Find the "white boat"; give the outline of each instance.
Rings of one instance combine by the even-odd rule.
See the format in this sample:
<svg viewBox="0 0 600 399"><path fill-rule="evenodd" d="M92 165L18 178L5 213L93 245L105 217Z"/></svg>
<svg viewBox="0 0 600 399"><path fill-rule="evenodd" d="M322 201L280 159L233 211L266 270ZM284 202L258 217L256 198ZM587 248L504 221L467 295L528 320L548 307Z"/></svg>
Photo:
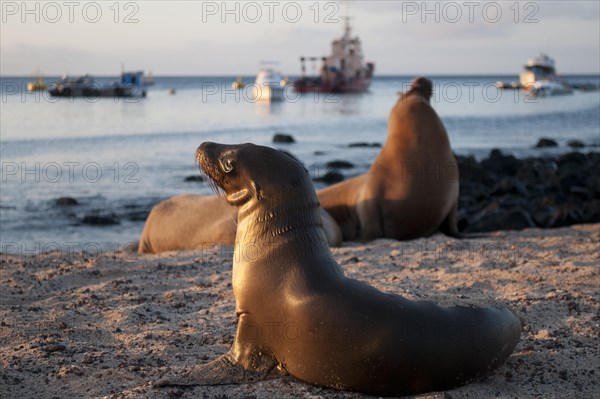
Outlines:
<svg viewBox="0 0 600 399"><path fill-rule="evenodd" d="M281 73L274 70L273 68L268 67L266 68L261 68L258 73L253 88L253 98L257 101L265 101L269 102L278 101L282 101L285 87L284 79Z"/></svg>
<svg viewBox="0 0 600 399"><path fill-rule="evenodd" d="M536 95L548 95L567 94L572 92L571 87L556 75L555 60L542 52L539 56L529 59L523 70L520 74L520 82L522 87L526 90Z"/></svg>
<svg viewBox="0 0 600 399"><path fill-rule="evenodd" d="M555 95L568 94L572 93L572 89L566 85L559 81L543 79L543 80L536 81L527 88L533 95L538 96L548 96Z"/></svg>

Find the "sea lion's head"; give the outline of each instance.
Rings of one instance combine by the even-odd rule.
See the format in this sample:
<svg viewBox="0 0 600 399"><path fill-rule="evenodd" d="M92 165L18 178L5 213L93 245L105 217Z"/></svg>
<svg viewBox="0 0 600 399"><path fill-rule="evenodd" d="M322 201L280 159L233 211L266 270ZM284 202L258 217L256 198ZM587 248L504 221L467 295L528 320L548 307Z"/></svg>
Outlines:
<svg viewBox="0 0 600 399"><path fill-rule="evenodd" d="M412 96L416 95L420 97L424 100L429 101L432 95L433 90L433 86L432 81L424 77L416 77L411 83L411 85L408 91L402 94L401 100L407 98L408 96Z"/></svg>
<svg viewBox="0 0 600 399"><path fill-rule="evenodd" d="M228 145L209 142L205 142L198 147L196 157L201 169L214 183L217 187L223 191L228 202L232 205L241 206L252 200L265 201L272 205L279 203L295 203L300 200L318 203L315 192L307 172L301 163L289 155L271 148L252 144Z"/></svg>

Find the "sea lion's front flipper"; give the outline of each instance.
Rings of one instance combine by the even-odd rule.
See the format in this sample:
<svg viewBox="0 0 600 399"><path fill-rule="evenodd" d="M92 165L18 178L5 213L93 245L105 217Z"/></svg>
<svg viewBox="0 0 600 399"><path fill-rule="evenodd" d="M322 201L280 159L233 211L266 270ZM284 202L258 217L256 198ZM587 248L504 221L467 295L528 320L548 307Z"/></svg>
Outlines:
<svg viewBox="0 0 600 399"><path fill-rule="evenodd" d="M172 386L187 386L200 385L207 386L252 383L278 377L286 374L275 367L267 372L251 370L246 369L235 363L229 354L225 354L212 362L195 366L188 370L177 374L172 374L162 378L154 384L155 387Z"/></svg>

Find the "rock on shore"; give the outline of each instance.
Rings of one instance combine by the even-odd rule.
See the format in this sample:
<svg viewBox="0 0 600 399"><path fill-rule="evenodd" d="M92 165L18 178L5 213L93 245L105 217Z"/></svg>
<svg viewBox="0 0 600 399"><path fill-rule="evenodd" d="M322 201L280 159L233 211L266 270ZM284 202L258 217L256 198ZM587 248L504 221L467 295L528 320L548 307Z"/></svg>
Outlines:
<svg viewBox="0 0 600 399"><path fill-rule="evenodd" d="M600 223L600 153L588 153L573 152L552 158L534 158L518 159L511 155L504 155L498 150L493 150L487 158L478 163L473 157L457 157L460 173L459 230L466 232L482 232L498 230L518 230L529 227L558 227L583 223Z"/></svg>

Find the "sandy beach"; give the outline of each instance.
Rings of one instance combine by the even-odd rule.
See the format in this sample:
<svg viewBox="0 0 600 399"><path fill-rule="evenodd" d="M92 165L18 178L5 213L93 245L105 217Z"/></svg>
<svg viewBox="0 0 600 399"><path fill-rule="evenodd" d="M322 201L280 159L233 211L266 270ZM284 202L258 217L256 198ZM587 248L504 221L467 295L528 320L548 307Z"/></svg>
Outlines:
<svg viewBox="0 0 600 399"><path fill-rule="evenodd" d="M482 2L404 1L1 1L0 67L0 399L376 399L380 396L312 385L284 372L327 386L387 394L449 388L398 399L600 399L600 17L600 1L486 1ZM159 387L160 383L181 383L193 368L224 357L208 367L197 367L194 381L246 381L242 384ZM457 306L487 308L448 310L410 301L427 301L447 308ZM341 278L342 273L382 291ZM326 240L319 242L319 224L325 227Z"/></svg>
<svg viewBox="0 0 600 399"><path fill-rule="evenodd" d="M231 283L231 248L221 247L198 251L142 256L126 251L103 254L52 253L33 256L3 255L1 260L0 357L0 397L8 398L359 398L368 396L314 387L290 377L237 386L154 389L150 384L167 372L211 360L228 350L237 327ZM463 302L481 304L499 303L513 309L523 321L524 327L519 344L509 360L485 380L445 392L420 395L419 398L590 398L600 396L600 353L598 342L600 331L600 224L591 224L553 229L532 229L485 233L461 241L441 235L405 242L378 240L368 244L348 243L332 251L347 275L365 281L382 290L403 295L411 299L427 299L444 304Z"/></svg>

